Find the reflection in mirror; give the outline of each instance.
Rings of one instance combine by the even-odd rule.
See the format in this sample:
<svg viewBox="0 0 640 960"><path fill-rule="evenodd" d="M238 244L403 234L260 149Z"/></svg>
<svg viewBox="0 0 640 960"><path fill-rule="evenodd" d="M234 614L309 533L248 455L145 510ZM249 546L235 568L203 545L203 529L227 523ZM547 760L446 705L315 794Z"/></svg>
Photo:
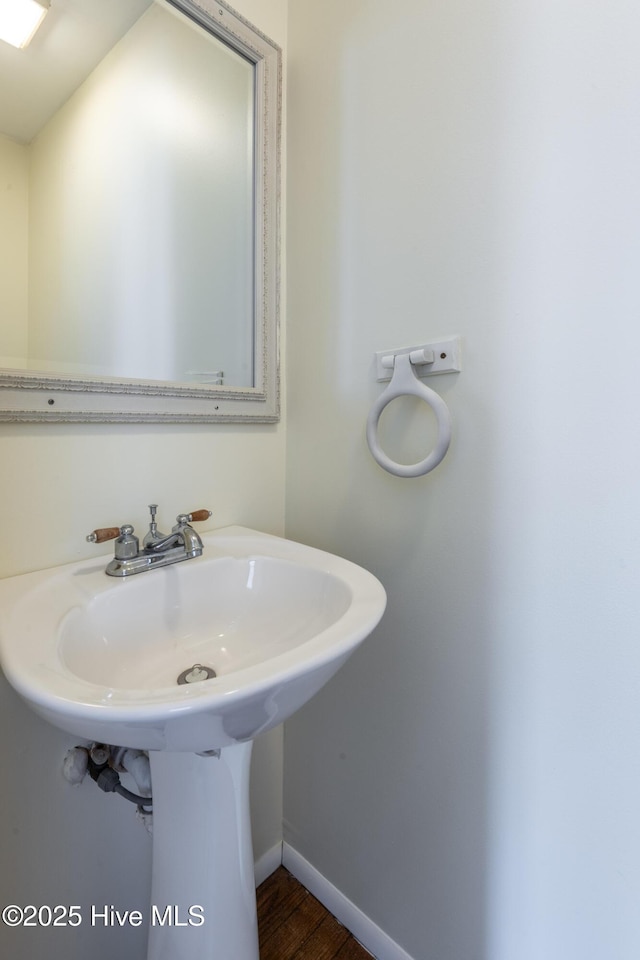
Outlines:
<svg viewBox="0 0 640 960"><path fill-rule="evenodd" d="M277 216L279 124L279 50L225 5L187 0L56 0L43 26L26 51L0 45L0 80L8 69L24 71L26 104L0 93L0 373L0 419L113 419L154 420L277 419ZM83 40L86 62L61 54L65 14L73 28L93 13L99 39ZM81 76L62 75L59 86L42 78L52 75L46 60L79 66ZM27 84L42 88L48 99L36 117L33 104L40 103ZM56 54L56 28L61 37Z"/></svg>

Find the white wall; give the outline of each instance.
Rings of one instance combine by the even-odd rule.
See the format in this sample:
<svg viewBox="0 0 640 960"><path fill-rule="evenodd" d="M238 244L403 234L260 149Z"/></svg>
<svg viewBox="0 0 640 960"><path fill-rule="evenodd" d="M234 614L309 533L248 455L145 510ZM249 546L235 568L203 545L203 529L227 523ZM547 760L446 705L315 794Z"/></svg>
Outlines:
<svg viewBox="0 0 640 960"><path fill-rule="evenodd" d="M640 207L638 7L624 0L603 4L570 0L480 0L327 1L297 0L289 6L289 289L287 534L354 558L374 571L388 588L389 608L382 625L324 692L285 726L285 839L417 960L602 960L635 960L640 952L640 853L638 748L640 455L636 426L640 387L633 361L640 345L638 271ZM450 332L464 337L464 372L436 380L456 420L452 451L434 474L418 480L392 479L372 461L364 443L364 421L380 386L372 380L372 351L416 343ZM412 410L406 430L398 420L395 449L416 460L421 450L408 439L419 427Z"/></svg>
<svg viewBox="0 0 640 960"><path fill-rule="evenodd" d="M27 356L28 316L27 276L28 272L28 185L29 165L27 148L0 134L0 261L0 366L22 362Z"/></svg>
<svg viewBox="0 0 640 960"><path fill-rule="evenodd" d="M179 512L205 505L214 511L208 529L238 522L281 534L284 520L284 422L276 426L212 426L9 424L0 425L0 492L2 541L0 575L7 576L95 554L84 537L94 526L128 521L143 527L147 503L158 501L165 523ZM85 783L76 791L62 779L61 762L71 740L31 715L3 681L0 693L0 723L4 732L0 753L4 781L0 791L1 903L111 903L126 909L147 909L150 841L129 805ZM253 805L254 850L257 858L277 844L281 835L281 732L277 730L257 742L254 754ZM54 950L72 960L118 956L132 959L144 955L145 930L133 928L105 932L85 926L77 930L56 930ZM0 925L0 953L15 960L39 960L52 955L52 931L12 931ZM286 0L255 3L238 0L233 5L279 44L286 44Z"/></svg>

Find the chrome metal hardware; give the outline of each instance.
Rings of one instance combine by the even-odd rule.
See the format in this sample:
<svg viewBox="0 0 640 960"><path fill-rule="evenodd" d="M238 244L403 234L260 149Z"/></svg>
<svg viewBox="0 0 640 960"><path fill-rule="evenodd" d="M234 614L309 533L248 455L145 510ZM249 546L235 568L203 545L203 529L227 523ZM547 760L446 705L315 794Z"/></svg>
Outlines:
<svg viewBox="0 0 640 960"><path fill-rule="evenodd" d="M114 557L108 564L105 571L110 576L124 577L199 556L203 550L202 540L190 524L195 521L204 520L211 516L211 510L199 510L189 514L179 514L170 534L166 535L159 532L155 520L157 505L152 503L149 507L151 514L151 521L141 549L132 525L126 524L119 528L105 528L94 531L86 537L87 541L100 543L108 539L115 539Z"/></svg>
<svg viewBox="0 0 640 960"><path fill-rule="evenodd" d="M149 510L151 515L151 519L148 532L146 534L143 540L143 546L145 547L159 540L164 538L165 534L159 532L157 526L156 519L155 521L158 504L149 504Z"/></svg>

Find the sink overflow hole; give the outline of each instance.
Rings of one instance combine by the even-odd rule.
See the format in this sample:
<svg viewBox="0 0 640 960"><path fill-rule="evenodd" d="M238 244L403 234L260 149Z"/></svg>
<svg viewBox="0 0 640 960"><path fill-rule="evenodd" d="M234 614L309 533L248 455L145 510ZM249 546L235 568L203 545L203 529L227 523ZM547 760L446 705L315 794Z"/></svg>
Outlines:
<svg viewBox="0 0 640 960"><path fill-rule="evenodd" d="M216 677L216 672L212 668L196 663L181 673L177 679L177 684L188 684L202 681Z"/></svg>

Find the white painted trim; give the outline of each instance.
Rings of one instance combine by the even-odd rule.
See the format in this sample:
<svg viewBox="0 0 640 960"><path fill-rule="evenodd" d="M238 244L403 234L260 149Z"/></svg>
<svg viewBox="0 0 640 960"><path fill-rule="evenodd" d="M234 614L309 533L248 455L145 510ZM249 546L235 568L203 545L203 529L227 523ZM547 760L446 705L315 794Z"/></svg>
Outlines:
<svg viewBox="0 0 640 960"><path fill-rule="evenodd" d="M274 872L281 865L283 855L282 846L282 842L279 842L255 861L254 868L255 882L256 888Z"/></svg>
<svg viewBox="0 0 640 960"><path fill-rule="evenodd" d="M377 960L412 960L411 956L393 940L295 850L288 843L283 842L282 861L287 870L301 882L353 935Z"/></svg>

